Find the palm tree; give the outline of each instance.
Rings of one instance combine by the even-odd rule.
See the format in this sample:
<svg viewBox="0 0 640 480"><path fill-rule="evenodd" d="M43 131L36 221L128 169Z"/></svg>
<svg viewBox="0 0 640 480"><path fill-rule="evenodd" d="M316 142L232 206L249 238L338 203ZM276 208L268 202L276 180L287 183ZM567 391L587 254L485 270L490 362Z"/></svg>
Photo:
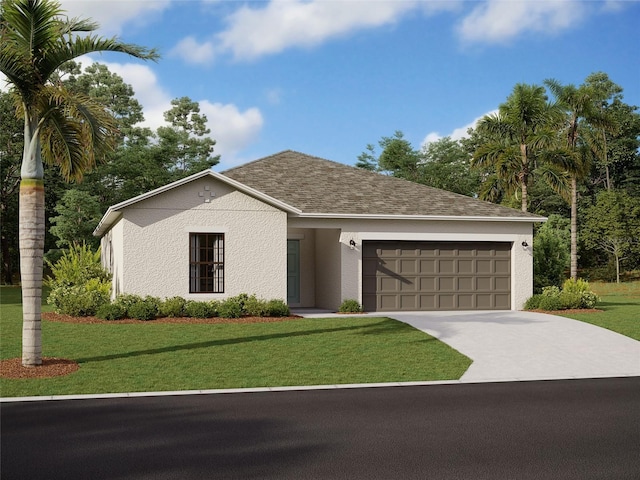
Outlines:
<svg viewBox="0 0 640 480"><path fill-rule="evenodd" d="M572 279L577 279L577 215L578 183L589 175L591 167L589 157L579 146L579 141L581 137L583 127L590 126L600 128L607 128L610 122L596 107L594 100L594 92L589 88L585 86L576 87L572 84L564 86L554 79L547 79L544 83L554 95L559 103L568 112L568 120L565 126L566 145L571 153L572 162L568 162L564 166L570 177L571 185L571 228L570 274ZM586 135L582 135L582 141L588 141ZM593 148L597 146L594 141Z"/></svg>
<svg viewBox="0 0 640 480"><path fill-rule="evenodd" d="M91 34L99 27L88 19L64 19L60 5L54 0L2 0L0 7L0 69L12 86L19 112L24 118L24 147L19 195L19 240L23 306L23 329L22 362L26 367L42 364L41 327L41 307L44 239L45 234L44 181L44 163L58 166L66 179L81 179L83 172L92 167L104 152L111 147L115 123L105 109L84 96L70 93L58 82L54 82L56 70L66 62L89 53L101 51L121 52L143 59L156 59L159 55L153 50L121 42L116 38L107 39Z"/></svg>
<svg viewBox="0 0 640 480"><path fill-rule="evenodd" d="M561 113L556 106L548 102L543 87L535 85L517 84L505 103L500 106L496 114L486 116L478 123L477 132L487 140L478 146L473 156L472 165L478 168L490 168L493 173L488 176L482 187L481 196L486 199L493 200L502 192L509 194L521 192L521 210L527 213L528 203L528 186L535 169L557 191L562 191L564 187L564 178L562 172L554 167L552 163L543 161L549 156L549 151L557 145L557 135L554 127L559 121Z"/></svg>

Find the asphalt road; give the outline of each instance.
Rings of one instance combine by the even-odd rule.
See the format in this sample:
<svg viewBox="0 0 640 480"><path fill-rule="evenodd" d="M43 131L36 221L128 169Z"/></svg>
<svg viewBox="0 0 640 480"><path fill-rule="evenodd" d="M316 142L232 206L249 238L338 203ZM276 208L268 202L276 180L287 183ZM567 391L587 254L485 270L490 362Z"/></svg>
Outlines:
<svg viewBox="0 0 640 480"><path fill-rule="evenodd" d="M1 480L27 479L31 480L168 479L545 479L640 479L640 377L612 379L441 385L333 390L5 403L1 404Z"/></svg>

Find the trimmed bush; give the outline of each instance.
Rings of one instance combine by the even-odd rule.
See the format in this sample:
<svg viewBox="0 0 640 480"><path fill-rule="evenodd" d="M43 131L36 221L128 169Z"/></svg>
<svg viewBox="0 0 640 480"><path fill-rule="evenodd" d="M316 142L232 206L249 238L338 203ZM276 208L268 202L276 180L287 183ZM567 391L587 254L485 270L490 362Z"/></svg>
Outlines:
<svg viewBox="0 0 640 480"><path fill-rule="evenodd" d="M125 318L126 314L126 311L123 306L115 303L107 303L100 306L97 311L96 314L97 317L104 320L119 320Z"/></svg>
<svg viewBox="0 0 640 480"><path fill-rule="evenodd" d="M345 299L340 306L338 311L341 313L358 313L362 312L362 308L358 301L354 299Z"/></svg>
<svg viewBox="0 0 640 480"><path fill-rule="evenodd" d="M562 303L559 296L554 296L542 295L540 299L539 305L539 309L550 311L556 311L562 309Z"/></svg>
<svg viewBox="0 0 640 480"><path fill-rule="evenodd" d="M220 302L218 312L219 316L223 318L240 318L243 314L244 299L238 296L236 297L231 297Z"/></svg>
<svg viewBox="0 0 640 480"><path fill-rule="evenodd" d="M211 302L201 301L187 301L184 310L187 317L193 318L211 318L216 316L216 311L214 306Z"/></svg>
<svg viewBox="0 0 640 480"><path fill-rule="evenodd" d="M542 296L541 294L534 294L533 296L528 299L525 303L524 308L524 310L535 310L540 308L540 303Z"/></svg>
<svg viewBox="0 0 640 480"><path fill-rule="evenodd" d="M158 312L161 317L181 317L185 315L185 307L187 302L183 297L174 297L168 298L161 302L158 309Z"/></svg>
<svg viewBox="0 0 640 480"><path fill-rule="evenodd" d="M267 302L266 307L266 315L273 317L284 317L290 315L290 307L282 300L274 299Z"/></svg>
<svg viewBox="0 0 640 480"><path fill-rule="evenodd" d="M259 317L267 316L268 306L268 302L262 299L258 299L255 295L250 295L244 302L243 309L243 313L248 316Z"/></svg>
<svg viewBox="0 0 640 480"><path fill-rule="evenodd" d="M128 317L141 320L151 320L157 317L158 311L159 299L148 296L134 303L128 307L127 312Z"/></svg>
<svg viewBox="0 0 640 480"><path fill-rule="evenodd" d="M95 315L98 309L103 305L109 303L109 294L110 284L101 285L99 280L95 279L95 281L81 286L59 286L51 290L48 299L48 303L54 306L54 312L74 316L90 316Z"/></svg>
<svg viewBox="0 0 640 480"><path fill-rule="evenodd" d="M560 304L561 302L561 309L578 309L582 308L582 297L580 293L567 291L563 291L559 296Z"/></svg>
<svg viewBox="0 0 640 480"><path fill-rule="evenodd" d="M144 300L141 296L133 294L119 294L113 303L114 303L122 307L126 313L125 312L125 317L130 316L129 309L135 304Z"/></svg>

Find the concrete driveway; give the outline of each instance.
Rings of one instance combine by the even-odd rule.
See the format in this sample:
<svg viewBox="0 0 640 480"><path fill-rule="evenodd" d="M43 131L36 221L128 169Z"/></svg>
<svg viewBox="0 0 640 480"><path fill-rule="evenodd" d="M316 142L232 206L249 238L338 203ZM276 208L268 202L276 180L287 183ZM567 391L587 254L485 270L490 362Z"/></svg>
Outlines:
<svg viewBox="0 0 640 480"><path fill-rule="evenodd" d="M459 381L466 382L533 380L634 376L640 376L640 342L608 330L582 322L558 316L531 312L514 311L440 312L386 312L367 315L384 316L404 322L437 338L472 359L473 363ZM318 314L306 316L328 316Z"/></svg>

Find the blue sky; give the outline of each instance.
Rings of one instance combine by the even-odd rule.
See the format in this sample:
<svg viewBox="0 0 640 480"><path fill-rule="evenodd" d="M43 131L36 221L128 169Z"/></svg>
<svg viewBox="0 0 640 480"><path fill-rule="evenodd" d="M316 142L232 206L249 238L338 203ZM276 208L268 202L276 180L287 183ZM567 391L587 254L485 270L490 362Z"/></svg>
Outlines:
<svg viewBox="0 0 640 480"><path fill-rule="evenodd" d="M118 35L125 41L158 48L163 56L158 63L140 63L120 55L94 56L131 84L144 108L148 126L158 127L173 98L187 96L199 102L218 145L215 151L223 156L217 171L289 148L352 165L368 144L401 129L416 148L427 140L447 135L459 137L475 120L499 107L517 83L541 83L548 78L580 85L588 74L602 70L624 89L625 102L640 106L640 1L506 0L471 1L315 0L304 1L134 0L61 0L70 16L88 16L100 23L102 35Z"/></svg>

